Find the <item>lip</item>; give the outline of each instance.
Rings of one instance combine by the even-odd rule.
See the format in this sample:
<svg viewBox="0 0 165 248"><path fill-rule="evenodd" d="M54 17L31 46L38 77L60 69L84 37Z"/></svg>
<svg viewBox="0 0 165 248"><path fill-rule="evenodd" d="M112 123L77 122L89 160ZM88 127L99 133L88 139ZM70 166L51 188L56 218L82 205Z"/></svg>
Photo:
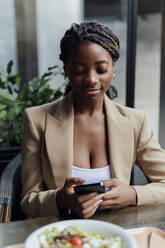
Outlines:
<svg viewBox="0 0 165 248"><path fill-rule="evenodd" d="M88 95L95 95L100 92L100 89L83 89L84 92Z"/></svg>
<svg viewBox="0 0 165 248"><path fill-rule="evenodd" d="M100 88L83 88L82 91L87 92L92 92L90 93L95 92L101 91L100 90Z"/></svg>

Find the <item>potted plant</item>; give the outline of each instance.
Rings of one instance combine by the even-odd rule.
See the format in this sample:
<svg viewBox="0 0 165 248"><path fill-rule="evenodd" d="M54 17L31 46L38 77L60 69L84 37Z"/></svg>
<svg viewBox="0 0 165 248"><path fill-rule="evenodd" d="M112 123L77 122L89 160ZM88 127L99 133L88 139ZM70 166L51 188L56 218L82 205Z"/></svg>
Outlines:
<svg viewBox="0 0 165 248"><path fill-rule="evenodd" d="M0 72L0 171L5 165L14 155L20 151L20 147L22 139L22 126L23 116L24 110L28 107L44 104L57 99L63 95L64 89L66 83L64 83L59 87L55 89L51 88L50 82L56 75L64 73L56 66L49 67L47 72L40 77L36 77L32 79L27 83L23 83L21 79L17 74L13 74L12 71L13 61L9 61L7 68L6 73ZM4 154L7 153L7 156Z"/></svg>

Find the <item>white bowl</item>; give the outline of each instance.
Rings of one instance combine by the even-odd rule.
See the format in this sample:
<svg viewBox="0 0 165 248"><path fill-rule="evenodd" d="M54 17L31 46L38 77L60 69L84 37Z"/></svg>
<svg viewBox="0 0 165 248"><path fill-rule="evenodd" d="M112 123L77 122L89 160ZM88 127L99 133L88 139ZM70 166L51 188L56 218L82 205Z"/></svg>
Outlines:
<svg viewBox="0 0 165 248"><path fill-rule="evenodd" d="M77 225L83 229L86 233L90 235L90 234L97 233L105 237L105 238L109 238L111 235L120 236L126 245L126 248L137 248L137 246L136 242L131 235L127 233L124 229L116 225L107 222L95 220L87 220L78 219L74 220L69 220L56 222L42 227L31 233L25 241L25 248L40 248L39 242L38 239L38 235L44 231L46 229L50 229L54 227L57 227L60 231L69 226L76 225Z"/></svg>

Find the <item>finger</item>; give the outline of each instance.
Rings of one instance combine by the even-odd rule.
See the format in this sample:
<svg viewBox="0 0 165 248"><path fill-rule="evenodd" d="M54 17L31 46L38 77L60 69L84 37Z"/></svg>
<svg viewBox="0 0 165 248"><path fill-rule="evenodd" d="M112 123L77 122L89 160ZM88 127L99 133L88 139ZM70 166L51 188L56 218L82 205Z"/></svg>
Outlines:
<svg viewBox="0 0 165 248"><path fill-rule="evenodd" d="M94 197L98 195L98 194L94 192L86 195L84 195L72 194L72 199L74 202L73 206L72 207L73 210L77 212L79 212L86 208L87 207L88 207L94 203L95 203L95 202L97 198L95 199ZM89 202L86 204L84 203ZM97 202L99 200L98 198Z"/></svg>
<svg viewBox="0 0 165 248"><path fill-rule="evenodd" d="M105 210L109 209L114 210L122 208L123 207L117 204L113 204L111 205L102 207L100 204L98 208L100 210Z"/></svg>
<svg viewBox="0 0 165 248"><path fill-rule="evenodd" d="M102 194L98 194L94 196L93 197L88 199L88 200L81 202L81 205L82 209L86 209L90 207L91 206L92 206L97 203L102 199Z"/></svg>
<svg viewBox="0 0 165 248"><path fill-rule="evenodd" d="M102 198L103 200L114 199L118 197L119 193L118 192L118 188L116 188L118 187L114 188L105 193L104 194Z"/></svg>
<svg viewBox="0 0 165 248"><path fill-rule="evenodd" d="M117 199L112 199L108 200L100 202L99 208L101 209L105 209L112 208L117 205L119 206L118 201L117 203Z"/></svg>
<svg viewBox="0 0 165 248"><path fill-rule="evenodd" d="M95 193L97 192L93 192L88 194L82 195L77 195L77 199L79 203L88 202L89 200L89 204L91 201L91 205L93 201L94 203L96 199L97 200L98 198L98 200L102 198L103 195L101 194Z"/></svg>
<svg viewBox="0 0 165 248"><path fill-rule="evenodd" d="M83 218L89 218L90 217L95 213L99 206L100 202L101 201L96 201L98 202L94 202L96 203L94 204L88 208L84 210L83 210L81 214Z"/></svg>
<svg viewBox="0 0 165 248"><path fill-rule="evenodd" d="M86 215L91 215L95 212L96 208L96 205L98 209L98 207L102 196L97 194L96 196L91 199L87 200L89 201L82 202L79 204L76 203L74 208L77 213L78 211L78 215L84 218L85 218Z"/></svg>
<svg viewBox="0 0 165 248"><path fill-rule="evenodd" d="M84 180L80 178L72 177L68 177L67 179L66 177L65 184L64 186L67 187L75 185L79 185L84 183Z"/></svg>
<svg viewBox="0 0 165 248"><path fill-rule="evenodd" d="M119 183L119 181L115 178L111 178L113 179L102 181L104 182L104 186L107 187L112 187L112 188L118 185Z"/></svg>

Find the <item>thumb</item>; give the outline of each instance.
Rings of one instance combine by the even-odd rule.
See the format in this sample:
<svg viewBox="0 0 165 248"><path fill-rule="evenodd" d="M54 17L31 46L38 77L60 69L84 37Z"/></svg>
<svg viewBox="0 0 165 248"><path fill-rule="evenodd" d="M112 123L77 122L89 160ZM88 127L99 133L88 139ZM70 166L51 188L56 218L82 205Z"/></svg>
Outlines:
<svg viewBox="0 0 165 248"><path fill-rule="evenodd" d="M111 178L113 179L103 181L104 183L105 189L107 187L111 187L112 188L117 186L118 184L118 180L114 178Z"/></svg>
<svg viewBox="0 0 165 248"><path fill-rule="evenodd" d="M73 177L70 177L66 178L64 187L68 187L76 185L79 185L84 183L84 180L80 178Z"/></svg>

